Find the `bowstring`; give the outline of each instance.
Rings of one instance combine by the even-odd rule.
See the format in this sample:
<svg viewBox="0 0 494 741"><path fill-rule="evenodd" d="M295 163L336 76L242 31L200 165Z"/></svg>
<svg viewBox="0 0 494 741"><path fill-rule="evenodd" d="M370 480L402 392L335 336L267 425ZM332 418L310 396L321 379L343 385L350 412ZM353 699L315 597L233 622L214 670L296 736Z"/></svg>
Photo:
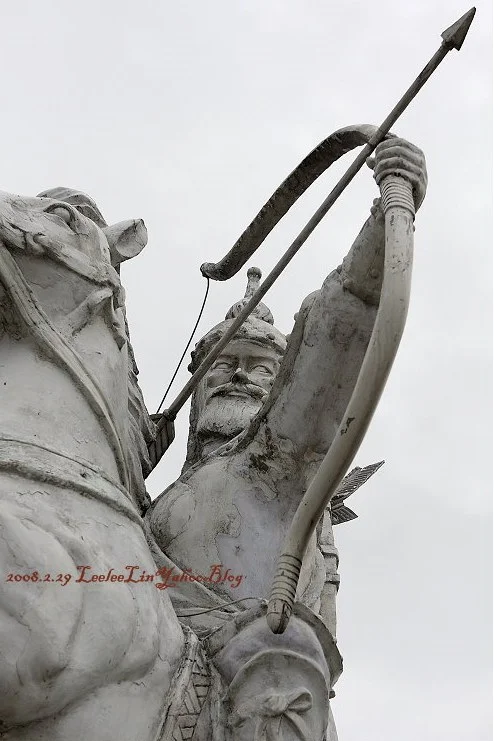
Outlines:
<svg viewBox="0 0 494 741"><path fill-rule="evenodd" d="M218 610L224 607L236 604L243 601L252 600L256 600L260 602L267 602L263 598L255 597L245 597L237 600L225 602L217 606L205 609L201 609L200 611L193 613L176 613L178 617L186 617L199 616L203 614Z"/></svg>
<svg viewBox="0 0 494 741"><path fill-rule="evenodd" d="M205 276L207 280L207 285L206 290L200 311L193 329L186 346L183 352L176 368L155 414L159 414L162 406L173 383L176 377L185 356L189 348L202 316L208 296L210 284L210 280L209 277Z"/></svg>

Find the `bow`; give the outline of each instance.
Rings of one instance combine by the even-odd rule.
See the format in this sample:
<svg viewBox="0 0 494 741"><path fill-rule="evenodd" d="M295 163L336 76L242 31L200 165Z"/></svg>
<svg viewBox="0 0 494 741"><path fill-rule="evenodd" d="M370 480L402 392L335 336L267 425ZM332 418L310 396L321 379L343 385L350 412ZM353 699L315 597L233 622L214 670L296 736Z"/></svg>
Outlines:
<svg viewBox="0 0 494 741"><path fill-rule="evenodd" d="M227 255L217 264L205 263L200 268L204 276L217 280L225 280L235 274L245 263L295 201L328 166L346 152L362 143L366 144L342 177L243 309L225 334L208 354L167 410L157 419L157 435L149 447L151 467L155 467L174 438L174 419L221 352L273 284L363 165L379 143L385 139L391 128L449 51L453 49L460 50L476 11L472 8L442 34L443 41L440 47L388 116L379 127L351 127L336 132L318 146L288 177L262 209Z"/></svg>
<svg viewBox="0 0 494 741"><path fill-rule="evenodd" d="M413 248L413 223L415 211L410 183L403 178L391 175L381 182L382 207L385 215L385 250L384 273L380 303L371 337L353 393L332 444L299 505L284 543L275 574L266 617L269 626L274 633L284 633L293 608L303 558L311 536L325 509L357 452L366 432L383 390L403 333L409 302ZM473 8L442 34L443 43L377 131L387 132L451 49L460 49L475 13Z"/></svg>

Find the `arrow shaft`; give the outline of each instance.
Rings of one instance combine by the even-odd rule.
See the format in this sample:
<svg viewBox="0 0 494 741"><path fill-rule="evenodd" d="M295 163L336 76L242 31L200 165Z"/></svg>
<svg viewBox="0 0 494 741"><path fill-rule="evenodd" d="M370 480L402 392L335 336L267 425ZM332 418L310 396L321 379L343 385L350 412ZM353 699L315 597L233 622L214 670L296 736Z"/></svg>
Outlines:
<svg viewBox="0 0 494 741"><path fill-rule="evenodd" d="M361 168L380 142L384 140L391 128L432 74L449 51L448 44L444 41L439 48L390 113L378 128L367 144L362 149L335 186L298 235L223 336L208 354L166 411L167 417L173 420L217 358L293 258Z"/></svg>
<svg viewBox="0 0 494 741"><path fill-rule="evenodd" d="M294 605L301 568L307 546L321 516L362 442L384 387L401 339L408 309L413 248L413 228L414 208L411 185L408 180L390 174L381 183L382 205L385 215L385 251L384 274L380 302L372 334L353 393L334 439L298 508L286 537L274 577L267 613L267 622L273 633L283 633L287 627ZM397 119L451 49L461 47L475 12L474 8L444 33L441 46L376 132L349 170L353 168L368 149L373 148ZM350 174L347 170L342 181Z"/></svg>

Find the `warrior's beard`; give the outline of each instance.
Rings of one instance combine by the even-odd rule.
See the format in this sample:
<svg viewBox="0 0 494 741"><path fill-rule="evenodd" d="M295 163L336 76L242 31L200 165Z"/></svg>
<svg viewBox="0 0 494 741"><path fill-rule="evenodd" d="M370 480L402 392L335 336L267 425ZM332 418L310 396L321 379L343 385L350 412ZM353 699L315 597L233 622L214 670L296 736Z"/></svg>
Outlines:
<svg viewBox="0 0 494 741"><path fill-rule="evenodd" d="M218 395L209 399L198 417L197 432L202 438L211 436L231 439L244 430L261 407L263 399L259 398Z"/></svg>

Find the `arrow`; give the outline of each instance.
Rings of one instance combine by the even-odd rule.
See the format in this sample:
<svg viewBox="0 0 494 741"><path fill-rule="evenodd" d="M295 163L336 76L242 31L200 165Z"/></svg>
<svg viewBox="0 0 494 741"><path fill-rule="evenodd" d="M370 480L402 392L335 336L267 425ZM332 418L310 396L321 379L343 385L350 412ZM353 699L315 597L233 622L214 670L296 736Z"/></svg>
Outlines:
<svg viewBox="0 0 494 741"><path fill-rule="evenodd" d="M443 44L449 46L448 51L453 48L460 50L475 15L476 9L477 8L473 7L468 11L450 27L444 31L441 35L443 39Z"/></svg>
<svg viewBox="0 0 494 741"><path fill-rule="evenodd" d="M392 175L380 183L386 234L384 275L380 303L369 345L351 398L333 442L298 507L283 546L276 569L266 615L268 624L273 633L284 633L293 609L303 558L315 528L353 459L363 439L384 387L400 341L407 315L410 287L413 240L414 209L410 184L407 180ZM408 105L451 49L460 49L476 12L473 8L442 34L443 41L440 47L380 127L378 131L355 160L334 190L340 193L366 159L369 147L375 147ZM319 211L335 201L331 193Z"/></svg>
<svg viewBox="0 0 494 741"><path fill-rule="evenodd" d="M460 49L473 19L476 10L474 6L455 23L442 33L443 42L440 47L381 125L375 129L373 134L339 181L247 303L224 335L207 355L169 407L159 419L156 414L157 434L155 441L150 444L149 451L152 468L156 466L174 438L174 421L178 413L190 397L219 355L296 254L381 141L385 138L394 124L451 49ZM207 277L214 279L224 279L235 274L251 256L260 243L256 243L252 249L239 251L233 248L218 265L207 263L201 266L201 272ZM225 276L224 265L228 265L229 271Z"/></svg>

